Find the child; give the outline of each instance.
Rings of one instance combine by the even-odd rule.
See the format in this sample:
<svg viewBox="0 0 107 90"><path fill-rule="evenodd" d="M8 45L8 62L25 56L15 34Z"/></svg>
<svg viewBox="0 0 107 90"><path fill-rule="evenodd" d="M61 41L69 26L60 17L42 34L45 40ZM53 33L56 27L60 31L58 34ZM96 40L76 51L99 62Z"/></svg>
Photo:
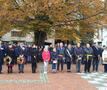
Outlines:
<svg viewBox="0 0 107 90"><path fill-rule="evenodd" d="M44 74L47 74L48 65L50 58L50 53L48 49L48 45L47 47L46 45L42 53L42 57L44 61Z"/></svg>
<svg viewBox="0 0 107 90"><path fill-rule="evenodd" d="M56 67L57 59L57 55L56 48L54 48L52 54L51 52L52 64L52 73L56 73Z"/></svg>

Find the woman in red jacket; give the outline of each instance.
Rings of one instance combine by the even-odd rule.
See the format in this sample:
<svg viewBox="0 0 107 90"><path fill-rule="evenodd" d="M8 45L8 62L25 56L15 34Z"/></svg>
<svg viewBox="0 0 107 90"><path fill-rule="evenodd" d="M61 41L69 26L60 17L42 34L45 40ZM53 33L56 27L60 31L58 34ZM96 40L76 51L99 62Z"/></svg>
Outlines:
<svg viewBox="0 0 107 90"><path fill-rule="evenodd" d="M50 53L48 49L48 45L47 47L46 45L42 53L42 57L44 61L44 74L46 74L47 73L48 65L50 58Z"/></svg>

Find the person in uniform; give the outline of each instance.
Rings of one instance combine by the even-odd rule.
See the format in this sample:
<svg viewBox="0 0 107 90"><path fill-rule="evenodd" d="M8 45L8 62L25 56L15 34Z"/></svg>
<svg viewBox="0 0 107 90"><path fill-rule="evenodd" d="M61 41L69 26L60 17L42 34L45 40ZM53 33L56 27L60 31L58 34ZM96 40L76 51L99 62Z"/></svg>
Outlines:
<svg viewBox="0 0 107 90"><path fill-rule="evenodd" d="M79 73L80 73L81 63L81 62L83 55L83 50L80 46L80 43L77 43L77 46L74 50L74 51L76 58L76 72Z"/></svg>
<svg viewBox="0 0 107 90"><path fill-rule="evenodd" d="M15 52L12 46L13 45L9 45L7 52L7 54L6 55L10 57L12 60L8 65L7 63L8 69L8 73L12 73L13 72L12 68L14 65L15 55L14 57L15 53Z"/></svg>
<svg viewBox="0 0 107 90"><path fill-rule="evenodd" d="M57 70L59 73L59 67L61 63L61 70L63 73L63 66L65 58L65 48L63 47L63 43L61 42L59 47L57 47L58 60L57 66Z"/></svg>
<svg viewBox="0 0 107 90"><path fill-rule="evenodd" d="M36 72L37 64L37 59L38 51L36 47L38 47L34 44L33 46L31 56L32 54L32 73L35 73Z"/></svg>
<svg viewBox="0 0 107 90"><path fill-rule="evenodd" d="M104 67L104 72L107 73L107 47L105 46L104 45L104 50L102 54L103 63Z"/></svg>
<svg viewBox="0 0 107 90"><path fill-rule="evenodd" d="M85 56L85 60L84 58L85 65L84 70L85 74L86 72L90 72L91 63L93 58L93 49L89 46L91 45L87 44L85 50L84 48Z"/></svg>
<svg viewBox="0 0 107 90"><path fill-rule="evenodd" d="M98 71L98 67L100 58L101 53L100 55L100 50L98 46L98 43L94 43L94 46L92 47L93 51L93 73L95 70Z"/></svg>
<svg viewBox="0 0 107 90"><path fill-rule="evenodd" d="M65 51L65 55L67 67L67 72L71 72L71 65L73 52L73 47L72 49L71 44L70 44L66 47Z"/></svg>

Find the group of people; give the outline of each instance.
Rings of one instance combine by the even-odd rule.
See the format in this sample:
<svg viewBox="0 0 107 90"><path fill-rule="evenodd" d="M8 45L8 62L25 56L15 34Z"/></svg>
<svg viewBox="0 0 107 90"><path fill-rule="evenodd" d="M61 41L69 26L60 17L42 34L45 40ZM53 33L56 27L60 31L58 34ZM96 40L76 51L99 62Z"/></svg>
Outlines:
<svg viewBox="0 0 107 90"><path fill-rule="evenodd" d="M12 67L13 68L15 64L18 64L18 69L19 73L24 73L24 64L28 63L32 63L32 73L35 73L36 72L37 64L37 60L38 62L37 58L38 52L40 52L43 50L39 49L38 48L35 44L32 46L29 44L28 46L21 42L20 42L17 44L11 44L13 43L7 44L2 44L2 41L0 41L0 73L2 73L2 65L5 64L6 64L8 68L7 72L10 73L14 72L13 71Z"/></svg>
<svg viewBox="0 0 107 90"><path fill-rule="evenodd" d="M37 66L37 62L43 60L44 64L44 73L47 73L48 68L48 64L51 63L52 65L52 72L54 73L59 72L60 64L61 66L61 72L63 72L63 67L65 63L67 67L67 72L71 72L71 65L75 60L76 68L76 72L79 73L81 72L81 64L84 64L84 71L85 73L89 72L90 74L90 70L91 64L93 67L93 72L96 71L97 73L100 60L102 60L105 62L101 64L104 64L104 72L107 72L107 63L105 59L107 55L105 55L107 51L107 49L99 48L98 43L94 43L93 47L92 45L91 47L90 44L86 44L86 46L85 47L81 47L80 43L77 43L77 45L75 47L70 44L66 45L65 45L61 42L59 43L55 46L53 47L51 44L50 46L46 45L42 47L38 47L37 45L33 44L32 46L30 45L23 45L25 44L21 42L16 45L10 44L6 45L2 44L2 41L0 41L0 73L2 73L2 67L3 63L7 63L6 64L8 68L7 72L10 73L14 72L13 71L12 69L15 63L16 64L17 62L18 66L18 69L19 73L24 73L24 64L29 63L30 61L32 68L32 73L36 73Z"/></svg>
<svg viewBox="0 0 107 90"><path fill-rule="evenodd" d="M71 72L71 63L73 63L74 56L75 56L76 68L76 72L79 73L81 72L81 65L83 61L84 63L84 71L85 73L89 72L90 74L90 68L92 63L93 68L93 72L95 71L97 72L98 70L99 62L101 59L103 51L103 48L99 48L98 45L98 43L94 43L94 44L91 48L90 44L86 44L86 46L85 47L81 47L79 42L78 44L77 42L77 46L76 47L72 47L71 44L69 44L65 46L64 46L62 42L61 43L56 46L58 47L53 48L53 50L49 55L49 51L48 46L45 46L42 56L44 61L44 73L47 73L47 68L45 67L48 67L49 60L52 60L52 72L56 72L56 69L58 73L59 71L59 67L61 64L61 72L63 72L63 68L64 62L66 63L67 67L67 72ZM56 67L57 65L57 69Z"/></svg>

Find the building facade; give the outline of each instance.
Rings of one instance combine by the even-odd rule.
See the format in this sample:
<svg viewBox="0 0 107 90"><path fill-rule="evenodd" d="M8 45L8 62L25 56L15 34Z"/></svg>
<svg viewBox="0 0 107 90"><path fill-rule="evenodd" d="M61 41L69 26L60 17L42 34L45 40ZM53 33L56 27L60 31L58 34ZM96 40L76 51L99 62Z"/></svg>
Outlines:
<svg viewBox="0 0 107 90"><path fill-rule="evenodd" d="M4 42L22 42L33 43L34 41L34 33L32 32L30 32L26 34L21 32L21 30L13 29L12 30L1 37L1 40Z"/></svg>
<svg viewBox="0 0 107 90"><path fill-rule="evenodd" d="M38 35L33 32L26 33L22 33L22 31L21 30L13 29L12 30L1 37L1 40L4 42L11 42L15 43L20 42L24 42L28 44L30 44L31 42L31 44L35 42L36 38L35 40L35 34L37 36L36 39L38 36L40 35ZM54 42L56 41L52 38L48 37L50 35L47 35L47 37L44 41L44 45L45 43L49 43L53 45L56 44ZM40 37L43 38L45 37ZM42 39L41 38L41 40L42 40Z"/></svg>
<svg viewBox="0 0 107 90"><path fill-rule="evenodd" d="M107 47L107 28L103 27L99 30L98 29L98 33L97 33L94 38L94 42L98 42L100 46L101 44L101 46L106 45Z"/></svg>

